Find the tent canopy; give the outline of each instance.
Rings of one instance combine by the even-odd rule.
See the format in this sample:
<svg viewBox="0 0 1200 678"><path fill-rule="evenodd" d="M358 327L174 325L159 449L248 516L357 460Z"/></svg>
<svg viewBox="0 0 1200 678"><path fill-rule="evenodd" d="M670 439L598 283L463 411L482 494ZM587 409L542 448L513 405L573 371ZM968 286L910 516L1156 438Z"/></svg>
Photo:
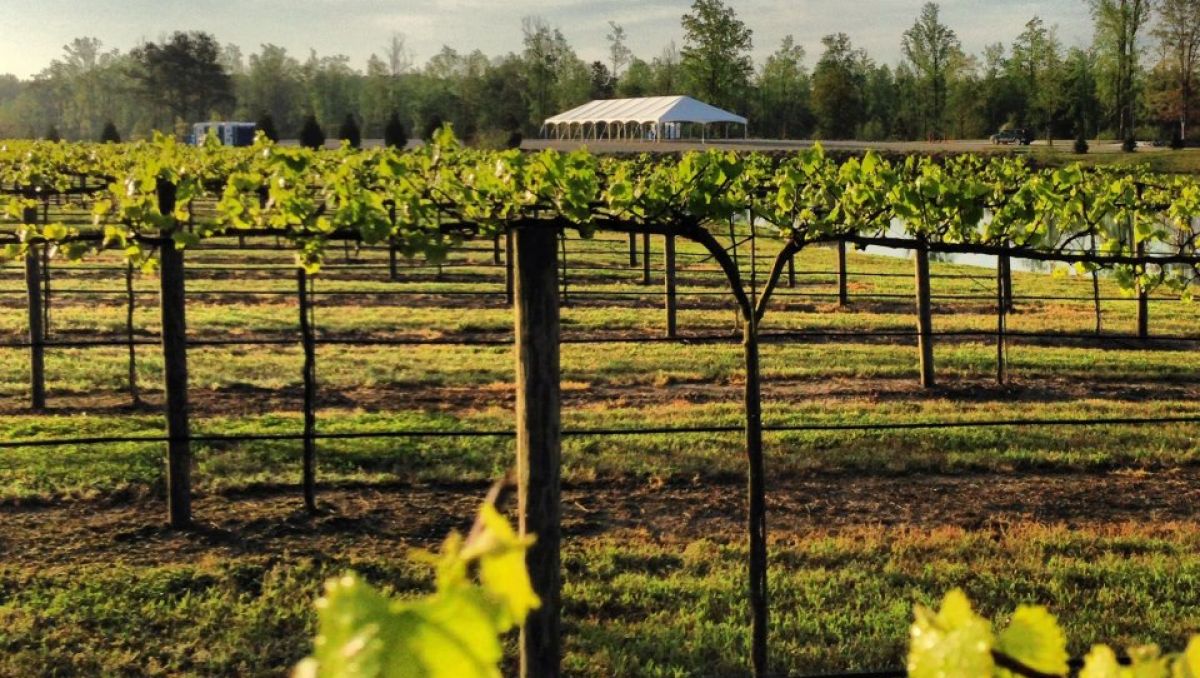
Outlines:
<svg viewBox="0 0 1200 678"><path fill-rule="evenodd" d="M601 124L606 123L702 123L732 123L747 125L746 118L715 107L687 96L661 96L639 98L596 100L546 119L544 124L548 126L575 123Z"/></svg>

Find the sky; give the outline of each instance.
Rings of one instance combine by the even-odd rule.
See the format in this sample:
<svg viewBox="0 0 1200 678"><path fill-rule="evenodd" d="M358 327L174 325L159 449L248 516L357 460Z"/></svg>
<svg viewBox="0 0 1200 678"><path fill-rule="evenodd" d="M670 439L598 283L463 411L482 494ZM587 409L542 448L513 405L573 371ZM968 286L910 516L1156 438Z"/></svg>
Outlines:
<svg viewBox="0 0 1200 678"><path fill-rule="evenodd" d="M320 56L344 54L360 69L372 53L382 54L393 33L402 33L416 64L422 64L445 44L463 53L478 48L492 56L521 50L521 17L536 14L560 29L582 59L607 61L607 23L610 19L625 27L633 54L649 60L671 41L682 44L680 16L690 8L691 0L33 0L0 0L0 72L29 78L61 54L63 45L77 37L97 37L108 47L125 51L146 40L159 40L175 30L203 30L214 34L221 43L236 43L247 56L266 43L278 44L303 59L314 48ZM900 37L919 12L924 0L726 0L753 32L755 60L761 62L789 33L806 49L810 65L819 57L821 35L842 31L880 63L895 63L901 59ZM1092 30L1085 0L942 0L942 20L955 30L968 53L980 53L985 45L998 41L1009 44L1034 14L1056 27L1065 46L1089 44Z"/></svg>

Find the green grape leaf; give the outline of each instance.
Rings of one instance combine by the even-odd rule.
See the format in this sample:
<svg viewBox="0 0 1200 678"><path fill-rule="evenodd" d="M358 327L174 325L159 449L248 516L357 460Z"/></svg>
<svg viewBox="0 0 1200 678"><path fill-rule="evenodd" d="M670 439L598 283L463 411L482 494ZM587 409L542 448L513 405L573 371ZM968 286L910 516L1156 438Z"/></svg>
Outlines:
<svg viewBox="0 0 1200 678"><path fill-rule="evenodd" d="M1200 678L1200 636L1193 636L1189 642L1184 652L1177 657L1172 669L1172 678Z"/></svg>
<svg viewBox="0 0 1200 678"><path fill-rule="evenodd" d="M1122 678L1122 668L1119 664L1115 652L1106 645L1094 645L1084 659L1084 664L1079 674L1079 678Z"/></svg>
<svg viewBox="0 0 1200 678"><path fill-rule="evenodd" d="M497 622L504 629L510 628L541 604L534 592L526 570L525 551L533 539L521 539L491 504L483 506L480 517L486 529L481 537L475 541L481 542L479 546L472 546L464 550L463 557L470 559L472 550L477 548L481 550L479 570L480 580L488 594L500 602L501 614Z"/></svg>
<svg viewBox="0 0 1200 678"><path fill-rule="evenodd" d="M1150 644L1131 648L1127 651L1133 663L1128 667L1126 675L1130 678L1169 678L1168 663L1168 658L1162 656L1157 645Z"/></svg>
<svg viewBox="0 0 1200 678"><path fill-rule="evenodd" d="M297 666L296 677L384 678L491 678L500 676L497 664L503 655L487 604L478 591L467 588L446 592L412 603L393 602L353 574L327 583L326 595L317 603L320 632L315 642L314 656Z"/></svg>
<svg viewBox="0 0 1200 678"><path fill-rule="evenodd" d="M997 649L1022 664L1043 673L1059 675L1066 674L1069 669L1066 637L1054 616L1041 606L1020 605L1016 610L1009 626L997 638Z"/></svg>
<svg viewBox="0 0 1200 678"><path fill-rule="evenodd" d="M64 224L58 223L52 223L45 226L43 230L43 236L48 240L60 240L66 238L69 232L68 229Z"/></svg>
<svg viewBox="0 0 1200 678"><path fill-rule="evenodd" d="M910 647L907 662L908 675L912 678L943 678L947 676L991 676L995 667L992 656L993 636L989 623L974 613L964 593L958 588L945 595L941 608L936 614L923 606L917 605L915 612L915 620L910 629Z"/></svg>
<svg viewBox="0 0 1200 678"><path fill-rule="evenodd" d="M327 583L325 594L318 602L318 631L312 656L297 664L294 678L499 678L503 649L498 635L521 623L529 611L540 603L533 593L524 563L525 551L531 540L519 537L491 504L486 504L469 542L454 533L446 540L441 557L424 557L438 566L437 590L431 595L412 601L392 601L351 573ZM471 564L478 564L481 585L475 585L468 576Z"/></svg>

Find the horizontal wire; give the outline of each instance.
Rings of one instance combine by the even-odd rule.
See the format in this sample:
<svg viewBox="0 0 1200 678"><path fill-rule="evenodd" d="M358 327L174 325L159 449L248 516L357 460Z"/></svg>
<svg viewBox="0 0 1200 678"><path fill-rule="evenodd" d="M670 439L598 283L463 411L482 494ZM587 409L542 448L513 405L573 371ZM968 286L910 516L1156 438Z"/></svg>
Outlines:
<svg viewBox="0 0 1200 678"><path fill-rule="evenodd" d="M1161 425L1171 423L1200 423L1200 413L1190 416L1141 418L1129 417L1091 419L1056 419L1020 418L999 420L961 421L901 422L867 424L823 424L763 425L763 431L767 433L806 432L873 432L914 430L934 428L1005 428L1030 426L1083 427ZM477 438L481 437L512 438L517 434L510 430L396 430L388 431L333 433L318 433L308 437L302 433L270 434L196 434L186 437L186 441L203 443L277 441L382 439L417 438ZM685 427L613 428L563 429L560 434L565 437L613 437L624 436L740 433L746 428L734 424ZM0 441L0 449L82 445L172 442L172 438L165 435L141 436L97 436L89 437Z"/></svg>
<svg viewBox="0 0 1200 678"><path fill-rule="evenodd" d="M1143 338L1136 334L1083 332L1073 333L1009 330L1003 331L966 329L935 331L928 336L934 337L1026 338L1076 340L1093 342L1112 341L1127 341L1140 343L1165 342L1200 342L1200 335L1150 335ZM515 340L510 336L491 338L462 338L380 337L376 338L327 336L315 338L315 345L401 346L445 345L450 346L508 346ZM683 345L713 343L741 344L742 336L731 333L702 335L619 337L563 337L559 343L569 345L665 343ZM773 343L788 339L859 338L900 338L921 336L917 330L844 330L784 330L760 333L758 337L761 342ZM27 340L0 342L0 349L23 349L38 346L45 348L77 348L143 346L156 346L161 342L157 334L136 339L88 339L68 341L54 340L36 343ZM188 347L298 345L302 338L268 337L264 338L188 339Z"/></svg>

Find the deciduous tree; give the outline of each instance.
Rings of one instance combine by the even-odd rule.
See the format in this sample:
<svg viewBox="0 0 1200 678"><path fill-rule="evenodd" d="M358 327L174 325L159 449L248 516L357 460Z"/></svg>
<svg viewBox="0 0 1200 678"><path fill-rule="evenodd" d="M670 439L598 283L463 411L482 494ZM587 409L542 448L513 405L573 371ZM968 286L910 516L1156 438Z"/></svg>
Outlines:
<svg viewBox="0 0 1200 678"><path fill-rule="evenodd" d="M160 43L148 42L133 50L132 55L136 67L132 75L144 100L166 109L176 120L193 121L208 117L210 113L230 110L235 100L230 76L221 65L222 49L213 36L203 32L175 32L170 38Z"/></svg>
<svg viewBox="0 0 1200 678"><path fill-rule="evenodd" d="M752 32L736 15L733 9L719 0L694 0L691 13L683 15L684 44L681 63L688 92L718 107L737 109L753 74L753 64L750 54L752 47Z"/></svg>
<svg viewBox="0 0 1200 678"><path fill-rule="evenodd" d="M1095 45L1107 63L1109 84L1111 91L1110 106L1118 137L1125 140L1132 139L1134 132L1135 90L1139 50L1137 36L1150 18L1153 0L1088 0L1095 25Z"/></svg>
<svg viewBox="0 0 1200 678"><path fill-rule="evenodd" d="M838 139L853 138L863 118L863 93L866 69L870 64L865 52L853 48L849 38L844 32L823 37L822 42L825 49L813 72L813 106L819 134L825 138Z"/></svg>
<svg viewBox="0 0 1200 678"><path fill-rule="evenodd" d="M902 39L903 52L919 76L927 94L925 127L927 135L938 138L942 136L947 102L948 82L953 64L961 55L961 45L954 31L939 21L940 8L936 3L929 2L924 5L920 15L912 27L905 32Z"/></svg>
<svg viewBox="0 0 1200 678"><path fill-rule="evenodd" d="M1179 137L1186 140L1188 126L1190 122L1197 67L1200 60L1200 3L1196 0L1159 0L1159 20L1152 33L1159 43L1159 48L1164 62L1168 64L1175 83L1170 99L1179 124Z"/></svg>

